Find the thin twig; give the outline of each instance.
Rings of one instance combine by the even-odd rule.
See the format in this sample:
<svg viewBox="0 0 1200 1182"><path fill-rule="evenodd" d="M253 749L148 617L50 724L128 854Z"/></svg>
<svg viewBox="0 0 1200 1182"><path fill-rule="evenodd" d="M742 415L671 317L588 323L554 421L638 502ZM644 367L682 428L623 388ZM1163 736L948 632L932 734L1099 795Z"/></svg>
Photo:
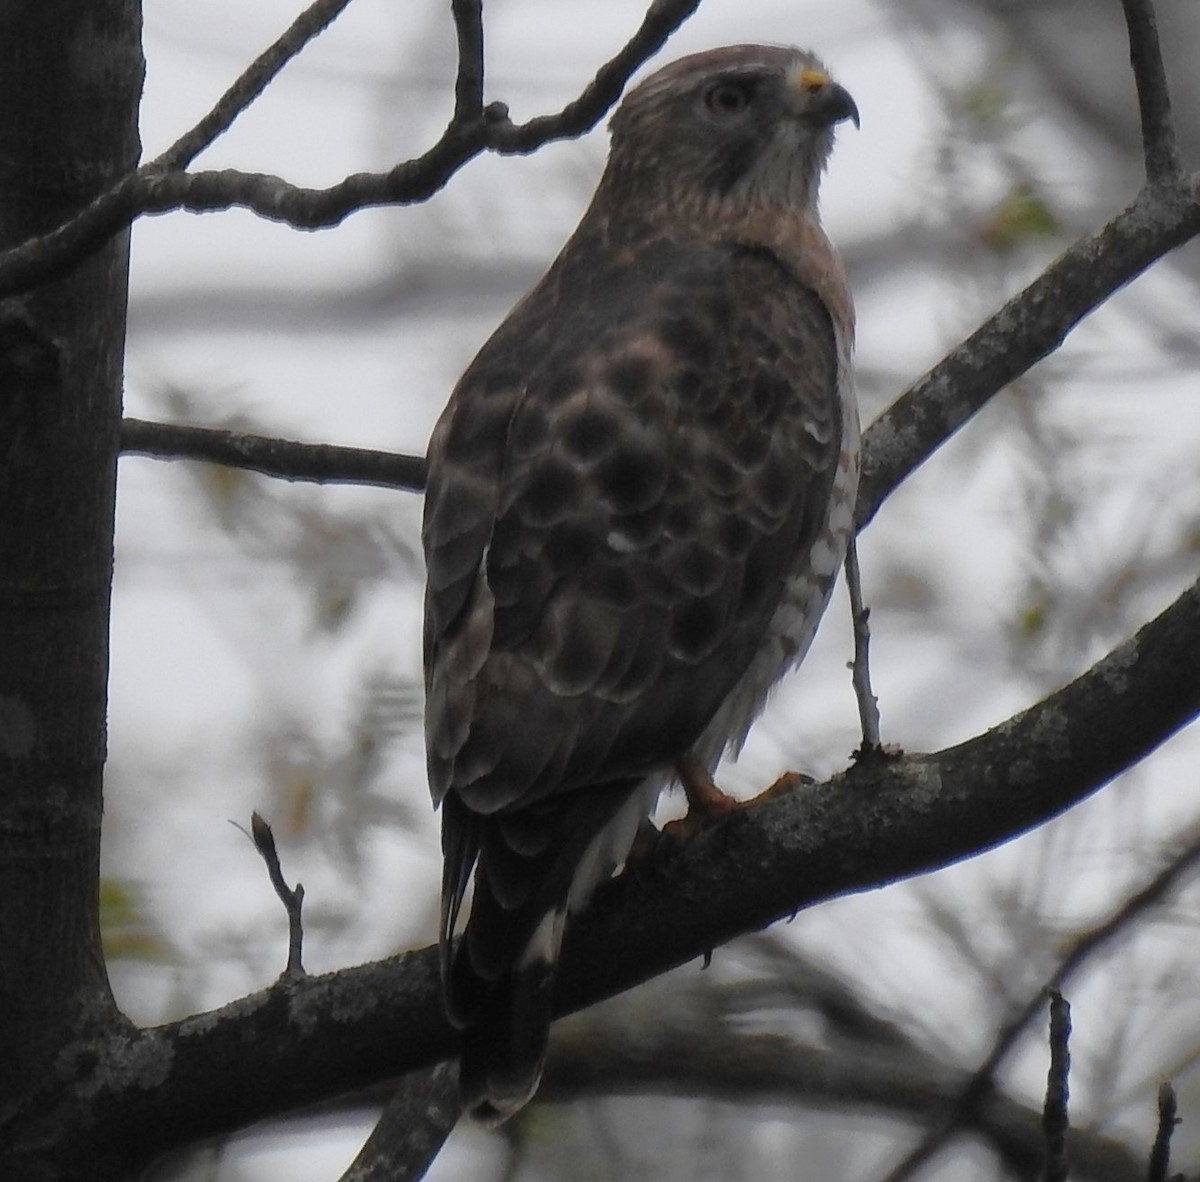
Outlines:
<svg viewBox="0 0 1200 1182"><path fill-rule="evenodd" d="M255 61L221 97L211 111L160 156L120 179L66 222L43 236L32 238L0 253L0 296L11 295L45 281L61 277L142 214L161 208L164 192L175 193L174 187L164 184L165 178L187 179L181 169L225 131L294 56L347 6L350 0L315 0L276 42ZM184 198L179 195L169 207L184 207Z"/></svg>
<svg viewBox="0 0 1200 1182"><path fill-rule="evenodd" d="M424 488L426 465L424 458L369 449L309 444L239 431L160 423L128 418L121 422L121 452L163 459L191 459L244 469L294 481L353 483L411 490Z"/></svg>
<svg viewBox="0 0 1200 1182"><path fill-rule="evenodd" d="M1190 838L1178 854L1143 887L1131 895L1102 922L1080 935L1046 982L1000 1029L987 1056L974 1072L955 1103L945 1106L945 1115L885 1178L884 1182L906 1182L966 1123L971 1123L973 1110L991 1091L996 1071L1041 1009L1046 991L1057 991L1089 958L1126 930L1133 921L1165 898L1200 859L1200 832Z"/></svg>
<svg viewBox="0 0 1200 1182"><path fill-rule="evenodd" d="M618 99L633 73L661 48L666 41L699 6L700 0L653 0L639 29L621 50L600 68L593 79L579 96L553 115L536 117L523 124L498 125L491 139L492 148L502 154L531 152L549 139L580 135L589 130Z"/></svg>
<svg viewBox="0 0 1200 1182"><path fill-rule="evenodd" d="M481 118L483 110L484 76L484 38L482 0L452 0L451 6L457 34L458 56L453 123L462 124Z"/></svg>
<svg viewBox="0 0 1200 1182"><path fill-rule="evenodd" d="M461 1111L458 1097L456 1060L403 1076L366 1143L339 1182L414 1182L423 1176L458 1121Z"/></svg>
<svg viewBox="0 0 1200 1182"><path fill-rule="evenodd" d="M1127 27L1131 62L1137 90L1147 179L1152 182L1178 178L1181 168L1171 109L1169 90L1158 33L1156 16L1152 0L1122 0Z"/></svg>
<svg viewBox="0 0 1200 1182"><path fill-rule="evenodd" d="M852 533L848 544L845 565L852 616L854 641L854 655L852 663L852 681L858 706L863 739L861 753L865 755L881 750L879 702L871 686L869 662L870 631L869 626L869 611L864 605L861 584L861 572L858 560L855 537Z"/></svg>
<svg viewBox="0 0 1200 1182"><path fill-rule="evenodd" d="M556 114L536 117L525 124L512 124L502 103L491 105L466 122L452 120L439 140L426 152L383 173L356 173L325 189L300 188L277 176L231 170L189 173L152 163L121 179L59 228L0 253L0 298L63 275L142 214L181 210L208 212L240 207L302 230L335 226L353 212L380 205L409 204L424 201L439 191L456 171L485 149L502 154L526 154L553 140L578 136L591 129L617 100L627 80L697 8L699 0L654 0L638 32L599 72L579 97ZM218 107L167 153L187 155L193 135L202 148L210 119L214 137L242 108L237 103L251 100L258 75L254 73L242 90L237 83L227 94L229 108ZM464 94L468 82L460 75Z"/></svg>
<svg viewBox="0 0 1200 1182"><path fill-rule="evenodd" d="M1068 1109L1070 1060L1069 1043L1071 1024L1069 1004L1059 991L1050 990L1050 1024L1049 1037L1050 1059L1042 1121L1045 1153L1040 1182L1066 1182L1068 1171L1066 1136L1069 1125Z"/></svg>
<svg viewBox="0 0 1200 1182"><path fill-rule="evenodd" d="M302 960L303 931L301 916L305 888L298 882L294 888L289 888L284 879L278 854L270 824L256 811L252 813L250 835L255 846L266 864L272 886L285 907L289 924L289 947L287 964L283 974L283 979L292 979L305 976Z"/></svg>
<svg viewBox="0 0 1200 1182"><path fill-rule="evenodd" d="M279 38L249 66L202 119L162 154L139 171L144 172L181 170L231 126L235 119L257 99L288 62L340 15L352 0L314 0Z"/></svg>
<svg viewBox="0 0 1200 1182"><path fill-rule="evenodd" d="M1164 1081L1159 1088L1157 1100L1158 1112L1158 1125L1150 1156L1147 1182L1168 1182L1168 1173L1170 1165L1170 1145L1175 1127L1180 1123L1177 1114L1177 1098L1172 1084L1168 1081Z"/></svg>

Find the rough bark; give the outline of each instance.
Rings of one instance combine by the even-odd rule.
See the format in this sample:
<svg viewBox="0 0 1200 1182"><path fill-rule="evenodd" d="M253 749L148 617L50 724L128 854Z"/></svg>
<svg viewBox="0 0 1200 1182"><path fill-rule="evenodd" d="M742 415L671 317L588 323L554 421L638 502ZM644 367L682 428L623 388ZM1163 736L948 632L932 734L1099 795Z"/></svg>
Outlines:
<svg viewBox="0 0 1200 1182"><path fill-rule="evenodd" d="M102 957L98 919L101 778L105 749L107 644L128 257L127 235L120 233L71 274L0 305L0 769L0 1112L24 1097L79 1027L116 1017ZM136 112L141 85L140 12L136 0L44 0L0 7L0 248L46 232L71 216L137 162ZM5 1168L5 1140L0 1137L0 1176L35 1180L32 1166Z"/></svg>

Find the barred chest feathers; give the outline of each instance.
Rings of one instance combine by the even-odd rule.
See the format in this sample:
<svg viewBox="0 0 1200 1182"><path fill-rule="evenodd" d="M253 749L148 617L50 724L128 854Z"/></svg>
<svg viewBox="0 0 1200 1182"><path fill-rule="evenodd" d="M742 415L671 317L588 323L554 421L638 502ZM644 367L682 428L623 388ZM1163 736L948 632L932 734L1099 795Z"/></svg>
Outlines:
<svg viewBox="0 0 1200 1182"><path fill-rule="evenodd" d="M754 658L693 747L692 755L711 772L727 749L737 755L778 681L806 657L830 597L852 536L860 471L861 429L852 364L854 333L853 309L841 295L846 291L840 258L818 229L819 240L805 243L810 252L815 245L821 274L832 275L837 282L826 288L824 282L813 283L829 307L837 348L837 397L841 438L837 462L823 523L813 546L803 554L786 582L781 599ZM673 781L674 768L650 775L591 845L578 866L567 905L572 913L584 907L596 887L626 860L639 826L655 809L660 792Z"/></svg>
<svg viewBox="0 0 1200 1182"><path fill-rule="evenodd" d="M849 347L839 342L839 370L838 393L841 413L842 439L825 519L816 542L789 577L780 604L772 618L760 649L695 746L695 754L701 763L712 769L727 748L738 754L777 681L804 659L812 642L844 560L853 527L860 468L860 423L849 360Z"/></svg>

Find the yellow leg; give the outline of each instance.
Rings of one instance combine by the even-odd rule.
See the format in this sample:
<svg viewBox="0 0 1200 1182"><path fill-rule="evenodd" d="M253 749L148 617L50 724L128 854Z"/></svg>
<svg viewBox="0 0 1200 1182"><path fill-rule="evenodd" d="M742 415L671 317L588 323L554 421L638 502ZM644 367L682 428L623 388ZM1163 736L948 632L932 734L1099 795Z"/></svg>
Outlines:
<svg viewBox="0 0 1200 1182"><path fill-rule="evenodd" d="M726 794L717 786L706 768L689 753L677 761L676 770L689 805L689 816L694 812L703 817L719 816L737 809L739 802Z"/></svg>
<svg viewBox="0 0 1200 1182"><path fill-rule="evenodd" d="M741 803L727 795L716 785L707 769L691 755L687 753L676 762L676 771L688 803L687 815L664 826L663 833L679 842L685 842L696 836L708 822L729 814L743 807Z"/></svg>

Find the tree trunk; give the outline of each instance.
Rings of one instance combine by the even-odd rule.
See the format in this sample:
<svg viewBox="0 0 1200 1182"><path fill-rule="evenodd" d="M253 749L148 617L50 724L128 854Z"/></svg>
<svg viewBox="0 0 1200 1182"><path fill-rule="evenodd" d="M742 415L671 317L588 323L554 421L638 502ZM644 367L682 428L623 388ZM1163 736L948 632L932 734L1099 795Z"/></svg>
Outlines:
<svg viewBox="0 0 1200 1182"><path fill-rule="evenodd" d="M66 1040L88 1024L116 1018L100 945L98 893L117 439L119 433L129 240L124 233L107 243L69 275L0 304L0 1063L0 1113L36 1088ZM143 73L139 0L21 0L0 5L0 248L51 230L136 164L139 147L136 119ZM19 1167L20 1148L0 1143L0 1176L30 1178L28 1162Z"/></svg>

